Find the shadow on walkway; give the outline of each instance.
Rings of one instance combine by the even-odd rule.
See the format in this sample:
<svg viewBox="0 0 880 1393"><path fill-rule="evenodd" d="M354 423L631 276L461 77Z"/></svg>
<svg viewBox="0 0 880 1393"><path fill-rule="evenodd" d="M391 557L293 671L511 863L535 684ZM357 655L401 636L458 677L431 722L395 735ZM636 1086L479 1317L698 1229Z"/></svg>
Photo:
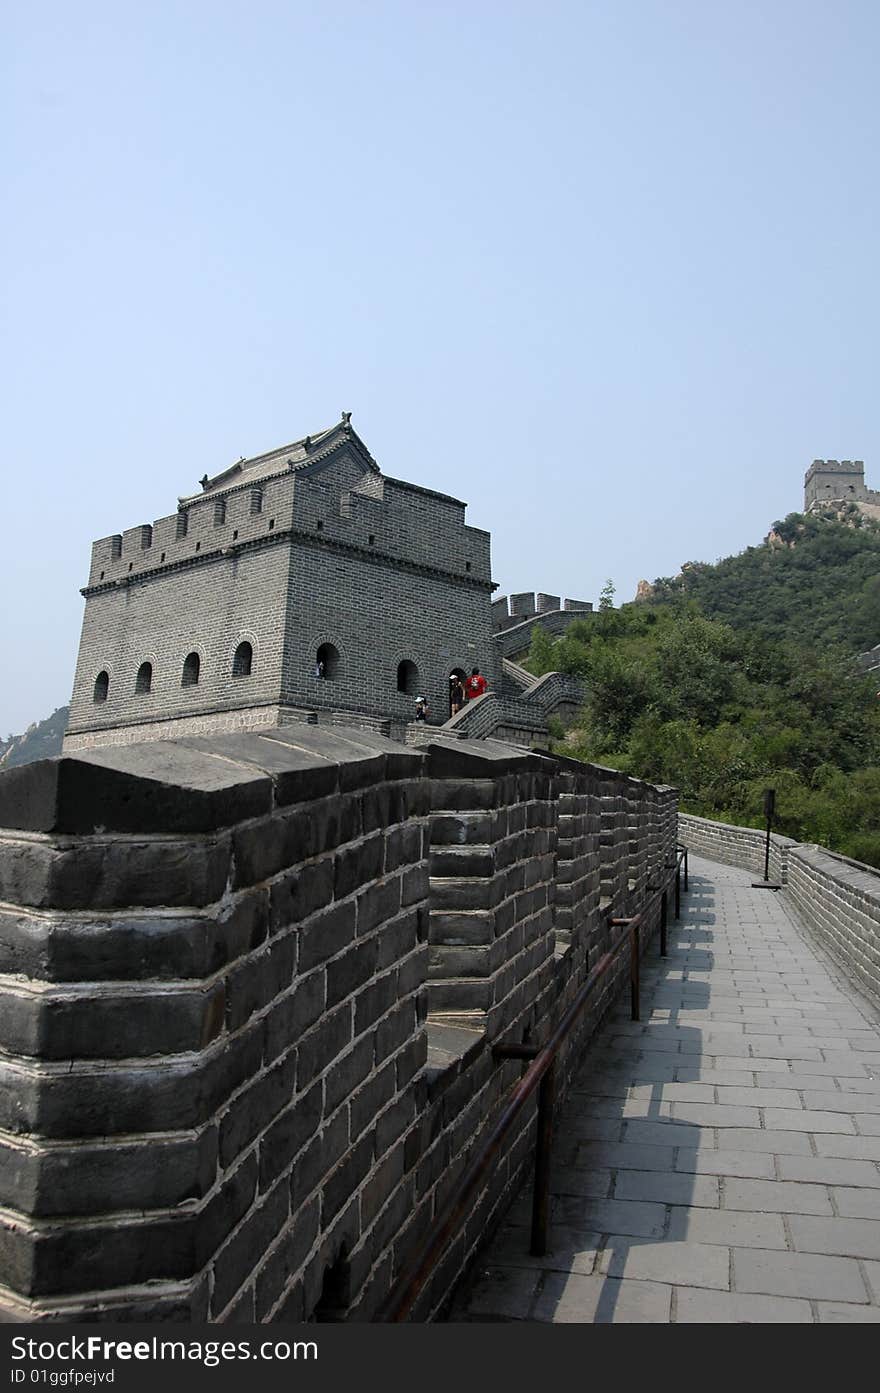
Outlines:
<svg viewBox="0 0 880 1393"><path fill-rule="evenodd" d="M630 1022L627 1000L613 1009L588 1051L557 1119L551 1189L551 1244L543 1257L529 1256L531 1185L522 1192L453 1308L452 1320L609 1323L880 1321L880 1033L877 1018L817 953L781 897L753 889L749 873L692 857L691 892L682 901L682 919L669 929L668 958L660 960L655 938L642 964L642 1022Z"/></svg>

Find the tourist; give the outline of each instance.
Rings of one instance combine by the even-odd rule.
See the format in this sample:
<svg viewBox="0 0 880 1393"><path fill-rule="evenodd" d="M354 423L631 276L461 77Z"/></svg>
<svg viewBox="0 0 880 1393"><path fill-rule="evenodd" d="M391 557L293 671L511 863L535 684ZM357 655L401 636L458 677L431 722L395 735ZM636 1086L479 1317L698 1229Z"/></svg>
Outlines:
<svg viewBox="0 0 880 1393"><path fill-rule="evenodd" d="M425 696L419 696L416 701L416 706L415 719L418 721L426 721L428 716L429 709Z"/></svg>
<svg viewBox="0 0 880 1393"><path fill-rule="evenodd" d="M465 688L468 701L474 700L483 694L487 689L487 680L481 675L478 667L473 667L471 676L467 680Z"/></svg>
<svg viewBox="0 0 880 1393"><path fill-rule="evenodd" d="M450 711L453 716L461 710L466 701L466 696L462 682L458 674L454 672L450 675Z"/></svg>

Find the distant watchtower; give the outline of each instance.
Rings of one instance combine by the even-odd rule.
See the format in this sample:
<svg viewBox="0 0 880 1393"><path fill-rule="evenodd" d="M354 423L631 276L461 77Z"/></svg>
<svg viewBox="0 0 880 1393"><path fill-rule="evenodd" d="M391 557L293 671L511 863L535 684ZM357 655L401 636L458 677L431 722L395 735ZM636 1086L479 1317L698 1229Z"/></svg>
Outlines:
<svg viewBox="0 0 880 1393"><path fill-rule="evenodd" d="M829 460L815 459L805 475L804 512L833 503L867 501L872 491L866 489L864 478L864 462L859 460Z"/></svg>

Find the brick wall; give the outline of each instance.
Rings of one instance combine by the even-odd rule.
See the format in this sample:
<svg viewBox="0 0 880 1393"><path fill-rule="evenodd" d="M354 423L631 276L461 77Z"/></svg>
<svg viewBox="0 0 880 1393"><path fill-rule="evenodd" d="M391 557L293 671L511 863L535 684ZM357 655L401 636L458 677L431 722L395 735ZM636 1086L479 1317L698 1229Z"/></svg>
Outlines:
<svg viewBox="0 0 880 1393"><path fill-rule="evenodd" d="M765 854L766 832L759 829L742 827L716 822L691 815L679 814L679 837L682 843L700 854L714 860L743 867L763 876ZM798 845L790 839L771 833L769 868L770 878L784 883L787 877L789 849Z"/></svg>
<svg viewBox="0 0 880 1393"><path fill-rule="evenodd" d="M68 750L118 741L118 730L141 725L139 739L164 738L184 729L211 730L203 717L273 705L347 711L400 720L412 718L416 694L426 694L437 721L448 714L448 679L451 668L480 666L494 685L497 659L492 639L489 533L466 525L464 502L384 476L364 464L364 448L343 430L329 455L287 470L284 455L263 457L250 484L248 472L230 474L229 485L183 501L177 513L94 543L69 724ZM338 653L337 671L315 677L317 649L330 643ZM234 675L233 657L241 642L250 643L254 658L249 675ZM418 691L398 691L398 665L405 661L416 664ZM199 682L183 683L184 662L191 652L200 656ZM147 662L153 666L150 691L138 690L138 670ZM108 676L105 700L95 700L97 677ZM244 717L221 728L253 728L257 721ZM258 487L262 506L255 512L251 501Z"/></svg>
<svg viewBox="0 0 880 1393"><path fill-rule="evenodd" d="M517 617L509 622L507 627L495 630L494 643L500 657L516 657L529 651L533 629L539 625L550 637L557 637L565 633L573 622L589 619L592 610L567 609L534 614L524 619Z"/></svg>
<svg viewBox="0 0 880 1393"><path fill-rule="evenodd" d="M770 877L783 885L783 892L821 943L862 989L880 1002L880 871L811 844L804 844L771 834ZM679 837L686 846L711 859L742 867L763 876L765 834L755 829L735 827L687 815L679 815Z"/></svg>
<svg viewBox="0 0 880 1393"><path fill-rule="evenodd" d="M282 1321L373 1318L445 1200L522 1066L494 1060L494 1043L544 1039L607 941L607 894L647 882L674 844L674 795L617 774L488 743L438 739L421 750L396 745L373 732L305 726L109 749L6 771L0 778L0 1228L0 1312L6 1319ZM535 1119L527 1109L478 1203L422 1296L416 1319L436 1315L525 1175ZM616 986L612 978L583 1023L574 1047L589 1035Z"/></svg>

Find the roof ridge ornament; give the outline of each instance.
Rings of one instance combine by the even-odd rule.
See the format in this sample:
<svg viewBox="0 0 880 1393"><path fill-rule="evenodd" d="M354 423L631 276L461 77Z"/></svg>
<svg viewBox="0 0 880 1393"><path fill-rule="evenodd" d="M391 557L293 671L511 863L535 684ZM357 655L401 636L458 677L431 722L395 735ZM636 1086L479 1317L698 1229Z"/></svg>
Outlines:
<svg viewBox="0 0 880 1393"><path fill-rule="evenodd" d="M343 411L341 414L341 423L344 428L351 429L351 411Z"/></svg>

